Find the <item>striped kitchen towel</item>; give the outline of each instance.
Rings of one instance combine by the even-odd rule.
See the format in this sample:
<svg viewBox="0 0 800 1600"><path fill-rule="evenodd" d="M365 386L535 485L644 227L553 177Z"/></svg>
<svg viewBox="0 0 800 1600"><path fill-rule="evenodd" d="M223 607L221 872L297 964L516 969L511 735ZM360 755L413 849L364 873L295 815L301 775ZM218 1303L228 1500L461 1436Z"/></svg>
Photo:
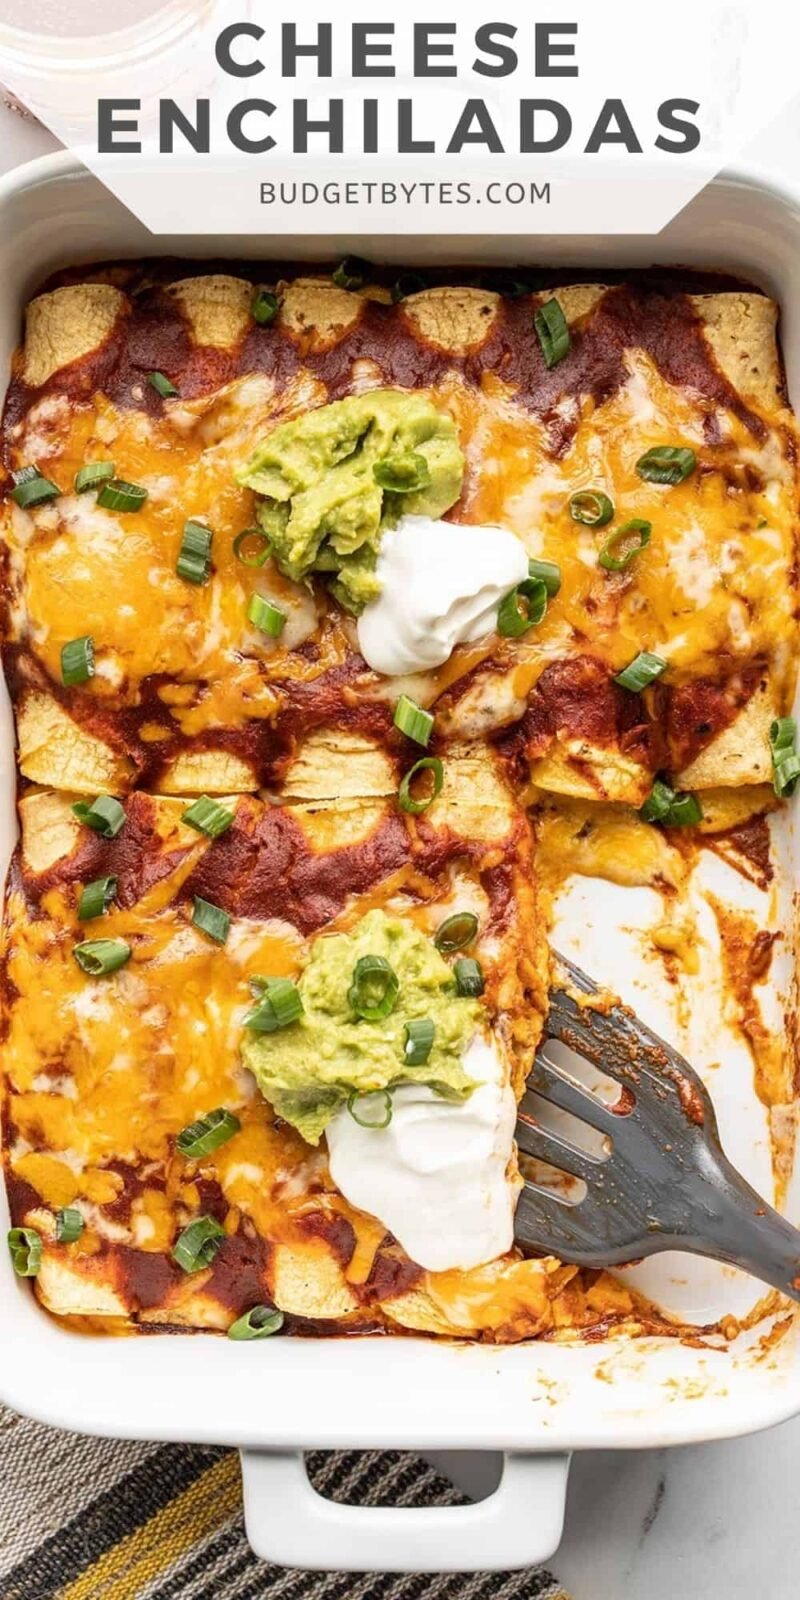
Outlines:
<svg viewBox="0 0 800 1600"><path fill-rule="evenodd" d="M0 1408L0 1600L568 1600L546 1571L450 1576L321 1574L285 1571L256 1560L247 1542L243 1524L238 1453L212 1448L90 1439L41 1426ZM308 1458L314 1486L330 1498L360 1504L458 1504L461 1495L420 1458L396 1452L316 1453Z"/></svg>

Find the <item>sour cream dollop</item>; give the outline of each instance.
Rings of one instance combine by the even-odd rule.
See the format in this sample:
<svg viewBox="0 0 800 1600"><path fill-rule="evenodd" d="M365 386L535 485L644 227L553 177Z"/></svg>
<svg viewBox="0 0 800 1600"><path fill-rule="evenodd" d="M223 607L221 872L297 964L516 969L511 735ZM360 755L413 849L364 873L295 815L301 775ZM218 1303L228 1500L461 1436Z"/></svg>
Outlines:
<svg viewBox="0 0 800 1600"><path fill-rule="evenodd" d="M446 662L457 644L479 639L494 630L499 603L515 586L528 578L528 557L522 542L509 530L488 525L454 524L421 516L406 516L383 534L376 571L382 587L380 595L367 605L358 622L359 648L370 668L389 677L436 668Z"/></svg>
<svg viewBox="0 0 800 1600"><path fill-rule="evenodd" d="M393 1118L386 1129L363 1129L345 1109L337 1114L327 1127L330 1171L335 1184L352 1204L378 1218L394 1235L411 1259L427 1270L468 1269L497 1258L511 1248L517 1188L507 1173L513 1142L517 1106L495 1042L476 1035L463 1058L463 1066L478 1085L466 1102L453 1103L424 1086L403 1085L392 1093Z"/></svg>

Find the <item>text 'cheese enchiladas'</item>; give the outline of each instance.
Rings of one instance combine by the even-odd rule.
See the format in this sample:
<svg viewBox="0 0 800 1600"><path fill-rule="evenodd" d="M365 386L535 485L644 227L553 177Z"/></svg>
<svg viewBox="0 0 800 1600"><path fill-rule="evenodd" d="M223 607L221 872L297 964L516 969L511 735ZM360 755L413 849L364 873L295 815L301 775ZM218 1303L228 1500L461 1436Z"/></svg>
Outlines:
<svg viewBox="0 0 800 1600"><path fill-rule="evenodd" d="M791 717L796 651L796 456L770 300L748 289L576 284L535 291L525 284L394 282L351 261L332 274L175 274L126 266L68 275L29 304L4 420L3 657L17 725L22 837L7 886L4 926L4 1156L18 1266L51 1312L101 1328L185 1326L259 1337L258 1317L283 1316L290 1331L414 1330L509 1341L619 1323L635 1331L660 1320L621 1282L547 1259L522 1260L512 1245L518 1173L513 1120L546 1015L548 922L571 874L649 886L666 906L651 943L668 971L692 954L685 905L700 857L713 853L769 896L768 816L800 773ZM794 1091L753 999L777 935L747 964L750 928L711 908L761 1097L778 1116Z"/></svg>

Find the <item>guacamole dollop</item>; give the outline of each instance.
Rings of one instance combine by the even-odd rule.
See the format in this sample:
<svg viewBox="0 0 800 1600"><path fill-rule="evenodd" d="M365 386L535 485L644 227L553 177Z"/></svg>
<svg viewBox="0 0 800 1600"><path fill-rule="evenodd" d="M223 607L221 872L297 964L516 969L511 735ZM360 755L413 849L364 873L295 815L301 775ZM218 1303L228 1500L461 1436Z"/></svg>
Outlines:
<svg viewBox="0 0 800 1600"><path fill-rule="evenodd" d="M344 1105L352 1092L365 1093L406 1083L424 1083L441 1093L465 1100L475 1086L461 1062L482 1018L480 1001L456 996L451 969L431 942L411 924L374 909L349 933L321 936L312 945L309 961L298 983L304 1010L297 1021L271 1034L246 1033L242 1047L243 1060L277 1114L296 1127L309 1144L317 1145L331 1117ZM370 1022L355 1016L349 998L355 965L361 957L378 955L390 963L400 985L393 1010L380 1022ZM428 1017L436 1028L430 1055L423 1066L408 1066L404 1060L405 1028L409 1021Z"/></svg>
<svg viewBox="0 0 800 1600"><path fill-rule="evenodd" d="M375 570L382 528L394 525L404 513L438 518L460 498L465 463L452 418L418 393L387 389L366 392L313 410L272 430L237 475L237 481L263 497L256 515L271 544L273 557L281 573L298 582L314 571L327 576L337 599L356 614L381 591Z"/></svg>

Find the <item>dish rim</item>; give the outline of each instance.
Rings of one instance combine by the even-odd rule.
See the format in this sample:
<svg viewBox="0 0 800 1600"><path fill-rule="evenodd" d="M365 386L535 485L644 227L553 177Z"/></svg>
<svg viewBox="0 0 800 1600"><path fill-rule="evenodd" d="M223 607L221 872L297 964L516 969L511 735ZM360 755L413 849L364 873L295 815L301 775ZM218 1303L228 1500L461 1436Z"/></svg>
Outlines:
<svg viewBox="0 0 800 1600"><path fill-rule="evenodd" d="M198 1424L192 1403L199 1377L243 1375L251 1346L157 1334L130 1340L94 1339L65 1330L38 1307L1 1252L0 1277L14 1291L3 1296L10 1331L0 1389L4 1401L43 1422L91 1433L287 1449L299 1447L469 1449L524 1449L641 1448L737 1435L773 1425L800 1411L800 1319L767 1381L743 1382L734 1407L727 1390L739 1358L729 1352L707 1352L705 1393L689 1394L693 1380L687 1366L685 1395L674 1396L669 1407L649 1404L634 1355L648 1365L663 1350L677 1354L677 1341L608 1339L602 1346L529 1344L523 1347L464 1344L398 1335L324 1340L297 1338L272 1345L271 1376L288 1377L312 1346L326 1351L330 1381L324 1416L304 1406L293 1416L285 1405L254 1416L249 1382L235 1423L218 1402ZM565 1364L597 1360L599 1350L620 1373L620 1390L641 1391L641 1404L617 1403L588 1417L573 1415L561 1392L542 1405L549 1386L570 1388ZM74 154L65 151L38 158L0 179L0 208L24 193L53 184L88 183L105 202L119 204ZM702 194L727 186L793 208L800 244L800 187L775 182L755 166L720 173ZM505 1374L514 1387L537 1390L532 1408L509 1407ZM358 1360L358 1405L342 1395L352 1357ZM391 1348L398 1381L388 1397L381 1382L385 1354ZM485 1402L461 1415L465 1387L481 1384ZM4 704L0 740L0 759L10 753L10 717ZM412 1377L426 1404L408 1406L406 1381ZM759 1368L744 1355L738 1369L753 1378ZM332 252L336 239L321 233L306 236L306 242L329 240ZM453 235L454 253L474 235ZM170 254L155 237L151 254ZM612 246L623 255L626 236L618 236ZM237 235L235 257L248 254ZM213 252L201 235L203 249L194 259ZM796 1351L792 1366L786 1358L790 1344ZM124 1390L119 1384L119 1366L126 1372ZM0 1217L5 1217L5 1192L0 1197ZM125 1361L107 1360L125 1349ZM546 241L530 235L535 250ZM414 235L404 241L413 255ZM79 1394L83 1377L90 1393ZM603 1385L611 1394L617 1380ZM507 257L508 239L499 242Z"/></svg>

